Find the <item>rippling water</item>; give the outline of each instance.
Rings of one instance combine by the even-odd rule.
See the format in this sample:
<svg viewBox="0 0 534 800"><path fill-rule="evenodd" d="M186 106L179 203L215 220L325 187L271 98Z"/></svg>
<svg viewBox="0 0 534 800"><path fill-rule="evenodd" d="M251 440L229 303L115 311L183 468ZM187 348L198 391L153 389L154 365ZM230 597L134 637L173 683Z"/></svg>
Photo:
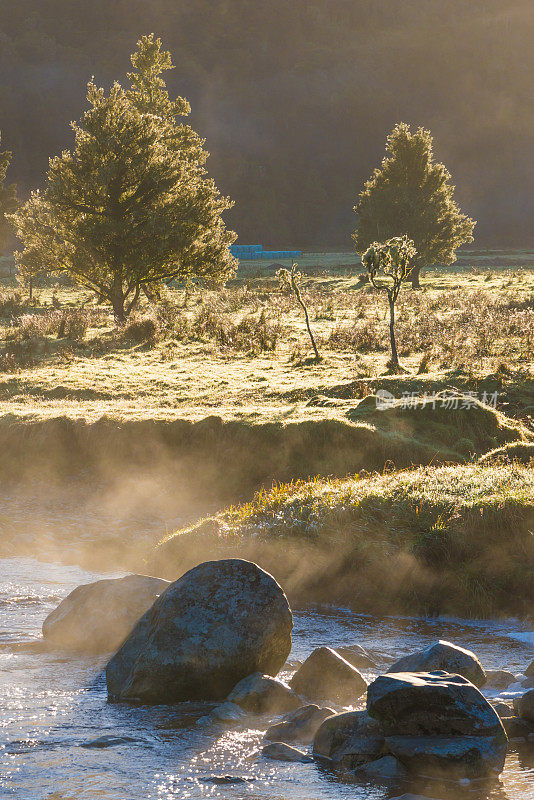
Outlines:
<svg viewBox="0 0 534 800"><path fill-rule="evenodd" d="M159 800L170 798L215 798L271 800L385 800L415 788L431 797L482 800L534 800L534 749L510 753L500 782L490 787L396 786L339 782L336 777L316 764L289 764L264 760L254 756L269 720L257 719L229 730L204 720L207 708L199 703L169 707L135 707L107 704L102 660L74 657L58 652L36 652L20 643L38 639L44 617L76 585L102 577L75 567L42 563L26 558L0 559L0 797L34 800ZM290 659L304 659L315 646L358 643L395 658L443 636L476 651L485 666L521 672L533 657L532 633L519 623L401 618L379 618L338 610L314 609L295 613L294 646ZM128 738L124 743L101 750L83 746L104 734ZM214 777L229 775L241 782L223 785L209 781Z"/></svg>

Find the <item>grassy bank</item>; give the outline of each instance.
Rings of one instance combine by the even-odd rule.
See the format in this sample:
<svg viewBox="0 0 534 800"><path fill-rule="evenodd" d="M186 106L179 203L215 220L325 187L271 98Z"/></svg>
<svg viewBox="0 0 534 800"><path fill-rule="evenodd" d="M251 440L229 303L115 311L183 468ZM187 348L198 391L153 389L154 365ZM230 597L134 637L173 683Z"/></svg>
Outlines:
<svg viewBox="0 0 534 800"><path fill-rule="evenodd" d="M273 573L287 590L293 601L312 601L348 605L359 611L443 613L471 616L534 614L534 468L517 464L472 465L432 467L386 474L280 485L257 495L252 502L234 507L165 538L154 552L151 566L160 574L173 578L203 559L232 555L253 559Z"/></svg>

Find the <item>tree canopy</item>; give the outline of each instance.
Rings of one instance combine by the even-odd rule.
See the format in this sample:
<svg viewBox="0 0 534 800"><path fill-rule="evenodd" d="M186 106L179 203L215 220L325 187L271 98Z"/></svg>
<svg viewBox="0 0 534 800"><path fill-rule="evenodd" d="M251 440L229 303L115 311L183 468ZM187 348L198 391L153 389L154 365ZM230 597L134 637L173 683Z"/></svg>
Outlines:
<svg viewBox="0 0 534 800"><path fill-rule="evenodd" d="M6 244L11 232L11 226L6 216L14 211L17 207L17 196L15 184L6 185L7 172L11 161L12 154L8 151L0 151L0 254ZM1 133L0 135L0 144L1 142Z"/></svg>
<svg viewBox="0 0 534 800"><path fill-rule="evenodd" d="M412 286L418 286L420 269L433 264L448 265L456 260L456 248L471 241L475 222L462 212L453 198L455 188L450 182L451 177L444 164L434 161L432 148L433 142L430 131L420 128L412 133L408 125L400 122L387 138L387 154L379 167L365 184L354 209L358 217L358 226L353 236L357 251L363 254L373 241L406 235L415 243L417 255L412 266Z"/></svg>
<svg viewBox="0 0 534 800"><path fill-rule="evenodd" d="M228 248L236 235L226 229L221 214L232 205L207 176L203 165L207 156L194 132L176 123L175 117L188 111L186 100L170 101L160 74L171 67L170 55L161 51L161 43L152 37L144 37L132 59L136 72L131 75L132 90L125 90L116 82L108 93L91 81L86 95L90 106L79 123L72 123L75 139L74 149L51 159L44 191L35 191L13 219L25 249L15 255L21 271L36 273L42 269L71 275L81 284L95 291L112 305L117 318L122 321L135 305L142 288L175 278L194 276L217 282L225 281L232 273L235 265Z"/></svg>

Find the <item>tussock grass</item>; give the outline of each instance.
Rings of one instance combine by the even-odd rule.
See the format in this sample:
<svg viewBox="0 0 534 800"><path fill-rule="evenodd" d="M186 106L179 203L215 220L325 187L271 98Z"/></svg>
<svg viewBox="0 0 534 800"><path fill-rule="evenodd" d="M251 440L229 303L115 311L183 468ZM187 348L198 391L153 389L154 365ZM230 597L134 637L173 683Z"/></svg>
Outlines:
<svg viewBox="0 0 534 800"><path fill-rule="evenodd" d="M171 535L160 543L154 554L154 565L167 575L175 574L205 558L229 555L252 558L274 574L295 600L311 600L348 605L357 610L461 614L474 617L507 614L533 615L534 607L534 468L516 463L431 467L393 473L302 481L274 486L270 491L259 492L252 502L229 508L217 516Z"/></svg>

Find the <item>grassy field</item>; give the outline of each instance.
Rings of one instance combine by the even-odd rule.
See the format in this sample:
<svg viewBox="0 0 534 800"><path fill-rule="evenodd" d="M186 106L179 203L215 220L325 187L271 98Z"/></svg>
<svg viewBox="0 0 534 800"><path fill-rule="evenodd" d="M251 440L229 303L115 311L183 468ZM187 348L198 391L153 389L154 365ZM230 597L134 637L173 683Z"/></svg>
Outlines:
<svg viewBox="0 0 534 800"><path fill-rule="evenodd" d="M314 362L302 315L292 296L281 293L268 264L259 278L239 276L223 291L173 289L158 306L145 302L125 330L117 329L108 310L97 304L89 292L67 287L38 289L32 307L5 286L0 301L0 415L34 420L64 415L76 419L96 420L104 415L116 419L199 419L212 414L248 422L346 419L357 400L384 386L399 398L405 393L432 391L453 387L479 394L499 392L498 407L506 413L528 417L534 405L532 378L534 362L534 270L525 268L503 269L473 267L465 271L428 272L421 292L404 291L399 302L397 334L400 356L408 374L395 377L385 375L389 358L385 299L360 280L356 271L339 275L326 257L321 272L303 279L304 293L323 360Z"/></svg>

